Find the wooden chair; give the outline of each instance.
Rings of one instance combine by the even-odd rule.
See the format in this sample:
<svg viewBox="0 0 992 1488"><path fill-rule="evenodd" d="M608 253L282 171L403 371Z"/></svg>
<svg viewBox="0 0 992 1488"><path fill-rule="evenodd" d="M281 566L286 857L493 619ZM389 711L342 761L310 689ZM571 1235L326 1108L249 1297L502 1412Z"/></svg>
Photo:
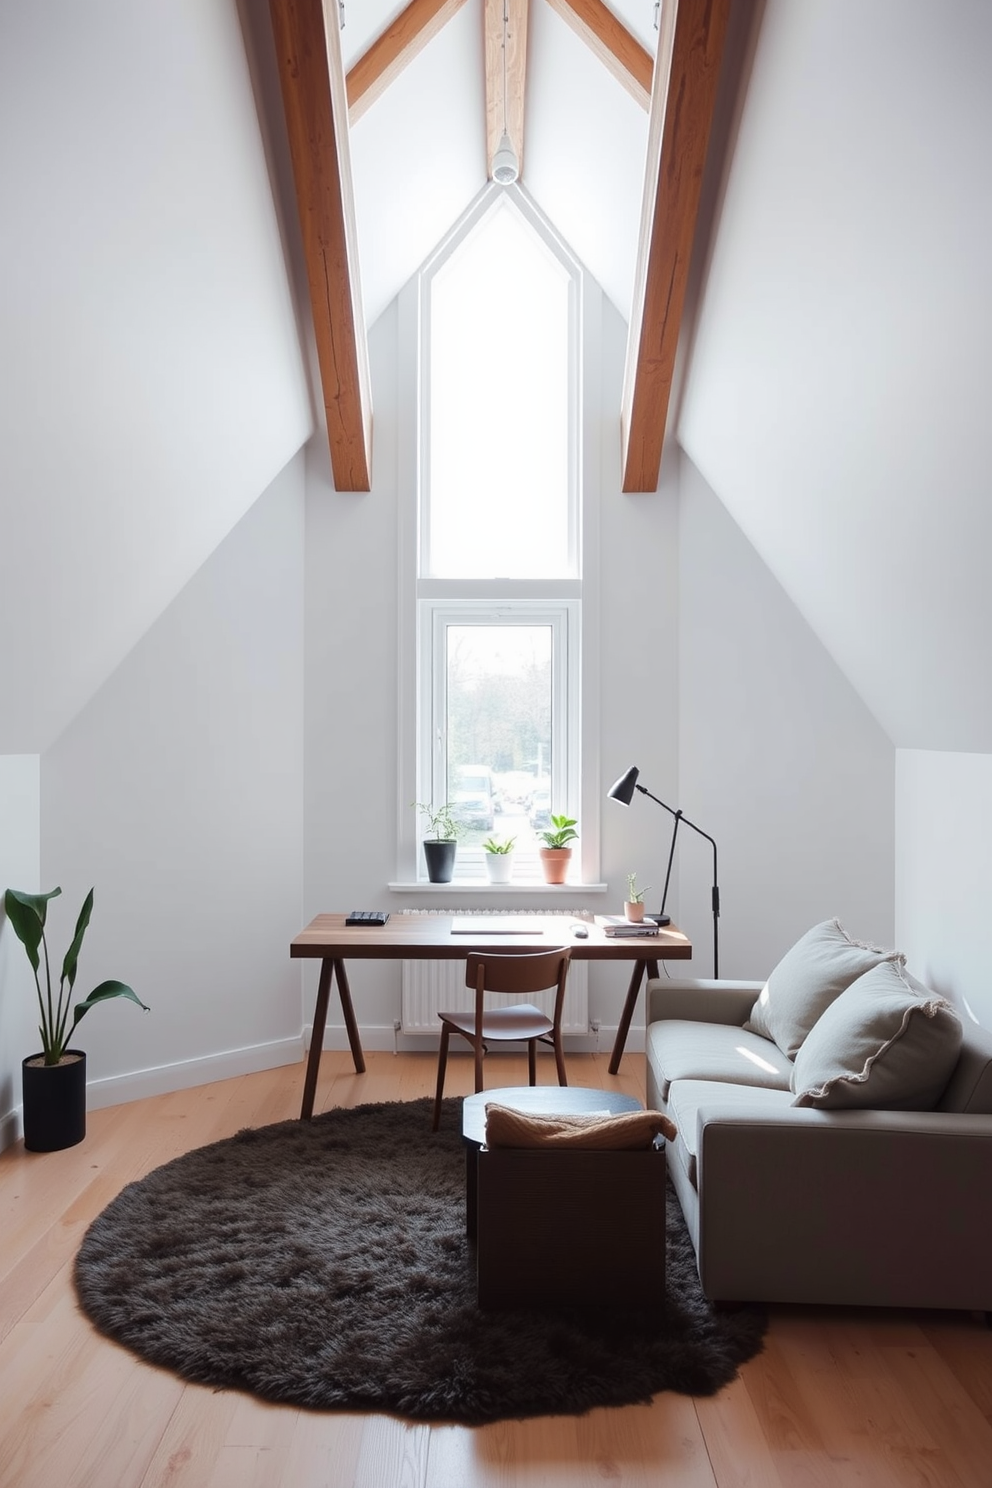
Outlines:
<svg viewBox="0 0 992 1488"><path fill-rule="evenodd" d="M571 952L567 947L536 953L470 953L466 962L466 986L476 989L474 1011L439 1013L441 1024L437 1086L432 1129L438 1130L450 1035L454 1032L465 1038L473 1047L475 1058L475 1092L483 1090L483 1059L487 1044L495 1042L527 1041L529 1084L536 1085L536 1042L548 1042L554 1049L559 1085L568 1085L561 1039L561 1024ZM532 1004L522 1003L506 1007L484 1009L485 992L515 995L531 994L556 987L554 1014L551 1019Z"/></svg>

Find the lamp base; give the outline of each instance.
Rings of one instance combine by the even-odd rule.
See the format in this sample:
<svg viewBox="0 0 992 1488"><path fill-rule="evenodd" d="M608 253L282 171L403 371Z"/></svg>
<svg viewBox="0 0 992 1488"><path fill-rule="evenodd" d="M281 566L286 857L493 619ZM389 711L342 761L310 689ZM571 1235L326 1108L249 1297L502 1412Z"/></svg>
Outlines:
<svg viewBox="0 0 992 1488"><path fill-rule="evenodd" d="M671 922L671 917L666 913L660 913L656 914L652 914L648 917L652 919L659 925L663 927L669 925Z"/></svg>

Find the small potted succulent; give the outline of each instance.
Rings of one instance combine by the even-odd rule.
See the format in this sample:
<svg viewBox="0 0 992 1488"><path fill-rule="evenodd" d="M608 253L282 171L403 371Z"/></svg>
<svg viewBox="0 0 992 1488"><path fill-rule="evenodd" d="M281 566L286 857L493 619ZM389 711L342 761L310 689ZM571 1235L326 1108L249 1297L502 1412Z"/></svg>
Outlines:
<svg viewBox="0 0 992 1488"><path fill-rule="evenodd" d="M549 828L537 834L544 845L539 851L545 881L549 884L563 884L566 879L572 854L571 842L578 838L577 821L562 814L558 815L551 813Z"/></svg>
<svg viewBox="0 0 992 1488"><path fill-rule="evenodd" d="M102 982L73 1007L73 992L80 950L93 908L93 889L87 894L76 924L74 936L63 960L58 988L54 989L45 931L48 902L62 893L59 887L46 893L34 894L7 888L3 899L7 921L25 948L34 976L38 1001L41 1051L22 1060L24 1142L26 1150L44 1152L63 1150L83 1140L86 1129L86 1054L69 1046L79 1021L93 1006L111 999L124 998L149 1011L130 986L114 979Z"/></svg>
<svg viewBox="0 0 992 1488"><path fill-rule="evenodd" d="M510 881L512 873L513 851L515 844L515 836L503 839L491 835L483 844L488 879L490 883L506 883Z"/></svg>
<svg viewBox="0 0 992 1488"><path fill-rule="evenodd" d="M624 913L627 920L636 923L642 922L644 918L644 899L651 886L643 889L637 889L636 872L627 874L627 881L628 887L627 898L624 904Z"/></svg>
<svg viewBox="0 0 992 1488"><path fill-rule="evenodd" d="M446 884L452 880L456 853L457 841L461 828L452 815L452 808L446 803L437 809L430 803L413 802L414 806L427 818L427 827L423 847L429 882Z"/></svg>

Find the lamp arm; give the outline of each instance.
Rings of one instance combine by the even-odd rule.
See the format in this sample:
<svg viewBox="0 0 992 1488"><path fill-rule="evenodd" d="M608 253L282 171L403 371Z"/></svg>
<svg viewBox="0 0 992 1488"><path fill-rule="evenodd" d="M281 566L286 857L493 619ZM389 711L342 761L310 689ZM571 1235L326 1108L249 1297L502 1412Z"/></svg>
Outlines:
<svg viewBox="0 0 992 1488"><path fill-rule="evenodd" d="M667 899L668 886L675 846L675 841L680 823L684 823L711 844L713 851L713 880L711 901L714 924L714 978L718 979L719 973L718 920L720 912L720 900L718 882L718 863L717 844L711 836L685 816L681 811L667 805L640 783L636 783L635 788L661 806L675 818L675 823L666 876L663 905Z"/></svg>

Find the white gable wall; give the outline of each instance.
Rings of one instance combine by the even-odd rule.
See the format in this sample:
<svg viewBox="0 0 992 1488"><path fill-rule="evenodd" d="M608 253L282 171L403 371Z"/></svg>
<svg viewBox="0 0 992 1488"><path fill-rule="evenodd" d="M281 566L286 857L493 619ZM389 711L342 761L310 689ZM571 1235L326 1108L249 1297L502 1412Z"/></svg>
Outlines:
<svg viewBox="0 0 992 1488"><path fill-rule="evenodd" d="M30 637L30 644L5 648L0 662L0 752L43 752L308 437L311 415L294 313L235 0L143 0L142 5L47 2L0 6L0 171L4 222L0 248L0 634Z"/></svg>
<svg viewBox="0 0 992 1488"><path fill-rule="evenodd" d="M969 1016L989 1029L992 1022L992 755L899 749L896 767L896 924L899 944L906 950L911 965L926 983L953 1000Z"/></svg>
<svg viewBox="0 0 992 1488"><path fill-rule="evenodd" d="M302 914L303 574L303 454L284 470L42 759L41 866L45 888L62 885L56 945L64 947L85 892L95 886L94 915L80 961L79 986L85 992L108 976L128 982L151 1008L147 1015L125 1002L95 1008L80 1026L79 1042L88 1052L89 1104L95 1106L302 1058L299 976L287 953Z"/></svg>
<svg viewBox="0 0 992 1488"><path fill-rule="evenodd" d="M21 1061L40 1048L36 986L26 954L4 917L0 913L0 1151L21 1134L17 1110L21 1101ZM33 893L40 892L40 759L37 755L0 756L0 898L8 886Z"/></svg>
<svg viewBox="0 0 992 1488"><path fill-rule="evenodd" d="M721 888L720 972L762 980L785 952L813 923L837 916L855 938L893 945L893 801L895 753L890 740L693 464L683 454L680 479L679 800L673 803L718 841ZM679 836L680 922L699 949L700 974L712 975L712 853L708 844L683 827Z"/></svg>
<svg viewBox="0 0 992 1488"><path fill-rule="evenodd" d="M987 890L987 872L974 858L987 798L975 781L992 756L992 594L987 571L992 542L992 429L985 406L992 299L988 260L992 210L986 155L992 124L986 60L992 51L992 8L962 0L935 8L921 0L872 0L851 13L827 0L768 0L715 236L679 425L681 444L899 752L895 927L918 975L932 967L948 988L958 979L992 1023L992 1004L975 993L977 972L987 959L987 916L971 892L930 894L936 873L959 885L967 867ZM923 785L922 758L941 789ZM943 787L952 801L976 810L945 810Z"/></svg>

